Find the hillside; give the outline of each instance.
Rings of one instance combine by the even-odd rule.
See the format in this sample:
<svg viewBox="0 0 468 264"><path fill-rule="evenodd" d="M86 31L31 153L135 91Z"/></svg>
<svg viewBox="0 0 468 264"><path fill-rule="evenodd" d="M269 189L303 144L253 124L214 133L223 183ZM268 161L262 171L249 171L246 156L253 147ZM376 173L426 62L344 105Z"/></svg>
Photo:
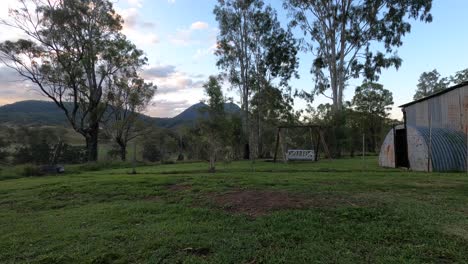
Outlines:
<svg viewBox="0 0 468 264"><path fill-rule="evenodd" d="M21 101L6 105L0 107L0 123L12 125L63 125L68 123L63 112L53 102L34 100L29 100L27 101ZM206 116L202 110L207 105L203 103L198 103L189 107L179 114L171 118L163 118L147 116L142 114L141 119L154 124L160 127L168 128L172 128L184 125L192 125L200 118ZM240 108L236 104L230 103L226 103L225 106L226 112L232 114L240 112Z"/></svg>

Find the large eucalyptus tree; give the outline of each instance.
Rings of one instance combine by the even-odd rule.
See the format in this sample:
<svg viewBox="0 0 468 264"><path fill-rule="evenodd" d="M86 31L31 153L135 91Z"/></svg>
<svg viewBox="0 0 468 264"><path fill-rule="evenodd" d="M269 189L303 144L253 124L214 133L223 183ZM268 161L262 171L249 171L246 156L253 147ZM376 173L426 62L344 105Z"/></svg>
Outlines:
<svg viewBox="0 0 468 264"><path fill-rule="evenodd" d="M1 21L1 23L21 31L27 38L14 41L6 41L0 44L0 60L9 67L15 70L24 78L34 83L41 93L56 103L58 107L62 109L72 128L85 137L89 161L96 161L100 120L107 108L108 96L108 89L115 73L125 68L138 67L146 63L146 59L141 51L128 41L121 32L123 20L114 10L110 0L57 0L53 1L45 0L19 0L20 7L9 11L9 18Z"/></svg>
<svg viewBox="0 0 468 264"><path fill-rule="evenodd" d="M343 92L349 79L362 77L368 80L376 80L382 69L392 67L398 68L402 62L395 50L403 44L403 36L411 32L410 20L420 20L426 22L432 22L431 10L432 0L284 0L284 6L289 12L291 19L290 25L301 29L306 37L305 42L305 48L314 55L311 71L315 78L315 87L310 95L323 94L330 89L334 110L341 110L343 102Z"/></svg>
<svg viewBox="0 0 468 264"><path fill-rule="evenodd" d="M255 158L254 135L250 119L250 102L252 95L268 86L273 80L283 87L287 87L288 80L295 74L298 63L296 56L297 52L297 44L290 31L283 29L278 21L276 12L271 6L267 5L261 0L219 0L215 8L214 13L219 24L218 45L216 53L218 57L217 65L222 69L232 85L239 89L241 100L243 133L248 139L249 158Z"/></svg>

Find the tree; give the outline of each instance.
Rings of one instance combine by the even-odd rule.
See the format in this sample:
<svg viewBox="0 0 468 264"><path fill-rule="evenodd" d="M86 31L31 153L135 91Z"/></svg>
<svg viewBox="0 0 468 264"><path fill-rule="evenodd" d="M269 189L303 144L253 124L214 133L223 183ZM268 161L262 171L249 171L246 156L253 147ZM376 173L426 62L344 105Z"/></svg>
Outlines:
<svg viewBox="0 0 468 264"><path fill-rule="evenodd" d="M316 56L313 62L311 71L315 77L315 88L310 95L323 94L330 88L332 92L331 97L334 110L341 110L343 101L343 92L349 79L361 77L370 80L376 80L382 69L394 66L398 68L402 61L396 54L395 49L403 44L402 37L411 31L411 26L408 19L419 19L426 22L432 22L430 11L433 0L338 0L334 1L316 0L285 0L284 5L292 19L290 23L290 27L299 27L310 40L305 42L305 48ZM379 43L384 47L383 51L378 50Z"/></svg>
<svg viewBox="0 0 468 264"><path fill-rule="evenodd" d="M58 107L62 109L72 127L86 139L88 161L96 161L99 129L100 121L107 107L108 96L107 90L112 82L112 76L120 70L135 66L140 66L146 63L143 52L139 50L120 33L123 21L121 17L114 10L111 2L107 0L59 0L55 1L39 0L20 0L21 7L9 10L10 20L1 20L2 24L18 29L29 37L15 41L6 41L0 44L0 60L9 67L17 71L21 76L35 84L44 95L56 103Z"/></svg>
<svg viewBox="0 0 468 264"><path fill-rule="evenodd" d="M415 94L413 100L417 100L443 90L447 88L449 84L448 78L442 78L438 71L435 69L429 72L424 72L420 75L417 86L417 90Z"/></svg>
<svg viewBox="0 0 468 264"><path fill-rule="evenodd" d="M272 79L278 78L281 85L286 86L287 82L295 72L298 65L296 57L297 51L297 46L291 32L282 29L275 12L270 6L265 6L262 0L219 0L215 8L214 13L219 24L218 47L216 53L218 57L217 65L222 69L227 76L231 84L239 89L241 99L242 119L244 134L248 139L247 145L249 158L255 158L254 137L254 132L251 128L250 119L250 100L252 95L259 90L267 86Z"/></svg>
<svg viewBox="0 0 468 264"><path fill-rule="evenodd" d="M6 161L8 156L9 156L8 149L9 145L10 147L10 142L5 139L1 137L0 138L0 164L1 164Z"/></svg>
<svg viewBox="0 0 468 264"><path fill-rule="evenodd" d="M127 69L113 76L113 80L110 84L109 91L109 116L104 121L104 127L106 132L115 142L118 146L121 160L125 162L128 142L143 134L148 131L149 126L139 119L139 114L147 108L151 101L156 91L156 87L151 83L145 83L143 79L139 77L135 69Z"/></svg>
<svg viewBox="0 0 468 264"><path fill-rule="evenodd" d="M376 152L377 142L377 138L381 132L383 123L388 116L388 111L390 111L393 104L393 98L392 93L388 90L383 88L383 85L371 82L364 82L361 86L357 87L355 93L352 103L356 111L361 114L360 120L364 123L360 126L370 132L366 134L370 137L370 149Z"/></svg>
<svg viewBox="0 0 468 264"><path fill-rule="evenodd" d="M272 85L268 85L256 93L251 100L251 105L252 115L256 122L254 126L256 132L256 140L258 147L258 154L260 158L270 157L274 154L275 135L278 125L283 124L291 124L295 122L296 118L292 104L292 98L287 94L282 93L280 89Z"/></svg>
<svg viewBox="0 0 468 264"><path fill-rule="evenodd" d="M207 144L209 157L210 169L211 172L215 172L215 164L217 155L220 151L220 149L223 145L223 135L224 125L226 118L225 114L224 107L225 100L223 96L222 89L217 77L213 76L210 76L207 82L203 86L205 90L206 95L208 96L208 100L206 112L208 113L208 119L201 122L201 126L206 144Z"/></svg>
<svg viewBox="0 0 468 264"><path fill-rule="evenodd" d="M449 78L452 83L455 84L459 84L468 81L468 69L464 69L464 70L459 71L454 74L454 75Z"/></svg>

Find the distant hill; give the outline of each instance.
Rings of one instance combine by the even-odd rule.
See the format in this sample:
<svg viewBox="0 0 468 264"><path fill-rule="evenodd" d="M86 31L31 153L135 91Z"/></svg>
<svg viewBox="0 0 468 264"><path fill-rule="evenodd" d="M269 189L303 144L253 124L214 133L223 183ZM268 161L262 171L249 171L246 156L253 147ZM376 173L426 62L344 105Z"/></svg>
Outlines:
<svg viewBox="0 0 468 264"><path fill-rule="evenodd" d="M62 110L57 107L54 102L34 100L28 100L26 101L21 101L6 105L0 107L0 123L14 125L64 125L68 124L65 116ZM159 127L172 128L183 125L191 125L195 124L197 120L206 116L206 113L203 113L202 109L208 106L203 103L198 103L191 106L176 116L171 118L164 118L152 117L142 114L141 118L146 121L151 123L152 122ZM226 103L225 108L226 112L232 114L239 113L240 109L235 103Z"/></svg>

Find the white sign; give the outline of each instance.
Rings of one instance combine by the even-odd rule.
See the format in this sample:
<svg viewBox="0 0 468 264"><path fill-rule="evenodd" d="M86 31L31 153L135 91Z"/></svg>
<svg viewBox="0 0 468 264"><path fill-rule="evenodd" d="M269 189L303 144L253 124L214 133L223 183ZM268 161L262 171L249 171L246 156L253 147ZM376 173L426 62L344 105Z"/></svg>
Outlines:
<svg viewBox="0 0 468 264"><path fill-rule="evenodd" d="M314 161L315 159L315 151L313 150L288 150L287 155L286 153L287 160L309 160Z"/></svg>

